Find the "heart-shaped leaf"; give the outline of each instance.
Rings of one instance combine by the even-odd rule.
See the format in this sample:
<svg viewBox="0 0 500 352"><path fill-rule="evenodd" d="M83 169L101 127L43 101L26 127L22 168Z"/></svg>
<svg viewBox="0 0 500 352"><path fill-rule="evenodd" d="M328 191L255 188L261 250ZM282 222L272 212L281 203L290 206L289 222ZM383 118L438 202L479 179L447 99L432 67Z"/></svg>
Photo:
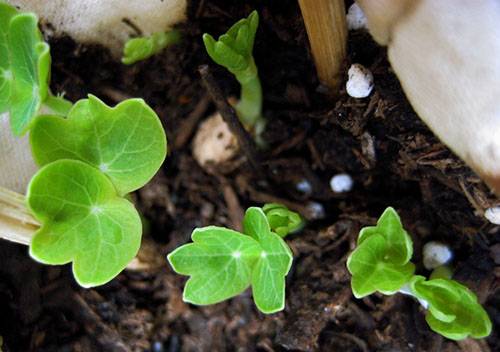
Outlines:
<svg viewBox="0 0 500 352"><path fill-rule="evenodd" d="M30 133L30 138L35 161L40 165L45 165L59 159L74 159L83 161L96 167L110 178L120 195L124 195L141 187L149 181L157 171L165 159L166 153L166 136L161 124L155 112L141 99L131 99L119 104L112 109L95 97L90 94L88 99L78 101L69 112L67 119L53 116L44 116L37 118Z"/></svg>
<svg viewBox="0 0 500 352"><path fill-rule="evenodd" d="M30 182L27 195L28 205L34 216L42 225L35 235L30 246L30 253L33 258L45 264L65 264L73 261L73 273L78 283L84 287L91 287L106 283L118 274L135 257L140 245L142 227L139 215L130 202L118 196L114 187L110 180L98 170L82 162L74 160L59 160L40 169Z"/></svg>
<svg viewBox="0 0 500 352"><path fill-rule="evenodd" d="M205 228L195 229L192 234L193 243L181 246L167 256L173 269L180 274L189 275L189 279L185 286L183 296L184 301L200 305L217 303L241 293L250 285L252 269L262 250L256 241L235 231L220 227L210 226Z"/></svg>

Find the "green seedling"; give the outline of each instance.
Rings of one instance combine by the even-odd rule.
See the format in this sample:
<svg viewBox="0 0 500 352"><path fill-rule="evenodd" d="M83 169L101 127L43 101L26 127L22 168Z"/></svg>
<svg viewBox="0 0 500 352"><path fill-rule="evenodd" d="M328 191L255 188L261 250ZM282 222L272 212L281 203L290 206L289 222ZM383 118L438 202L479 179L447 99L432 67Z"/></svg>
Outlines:
<svg viewBox="0 0 500 352"><path fill-rule="evenodd" d="M168 260L173 269L180 274L190 276L185 286L183 296L184 301L199 305L205 305L217 303L240 294L251 285L255 304L261 312L268 314L283 310L285 303L285 278L289 271L293 260L292 252L282 238L272 231L266 216L261 208L251 207L246 211L243 223L244 234L221 227L211 226L194 230L191 237L194 242L181 246L168 255Z"/></svg>
<svg viewBox="0 0 500 352"><path fill-rule="evenodd" d="M404 284L408 282L414 273L415 267L410 261L413 253L413 246L411 238L403 228L399 216L393 208L387 208L378 221L376 226L363 228L359 235L356 249L350 256L347 262L348 268L352 275L351 283L354 296L360 298L376 292L387 294L392 294L398 291Z"/></svg>
<svg viewBox="0 0 500 352"><path fill-rule="evenodd" d="M27 130L43 104L56 113L65 112L72 104L59 97L52 96L49 90L50 62L51 62L48 44L44 42L38 27L36 15L29 13L18 13L16 9L4 3L0 3L0 113L9 111L11 127L15 135L23 135Z"/></svg>
<svg viewBox="0 0 500 352"><path fill-rule="evenodd" d="M63 119L57 116L39 116L33 125L30 136L34 159L41 166L45 165L60 159L73 159L83 161L97 168L110 178L120 195L131 192L141 187L148 182L157 171L165 158L166 148L166 139L164 130L155 112L141 99L130 99L119 104L112 109L94 96L90 95L88 99L78 101L69 112L67 118Z"/></svg>
<svg viewBox="0 0 500 352"><path fill-rule="evenodd" d="M426 316L426 320L432 330L450 339L457 340L461 340L468 337L477 338L482 338L487 336L491 333L492 325L487 313L478 302L476 295L463 285L451 279L435 279L427 280L422 276L414 276L409 285L414 296L422 301L427 302L428 306Z"/></svg>
<svg viewBox="0 0 500 352"><path fill-rule="evenodd" d="M432 330L450 339L459 340L469 337L480 338L488 336L491 331L491 322L486 312L478 302L476 296L466 287L450 278L451 274L449 268L445 267L436 269L430 280L426 280L423 276L414 275L415 266L410 261L413 250L413 245L410 237L403 227L399 217L393 208L387 208L374 227L366 227L361 230L358 239L356 249L352 252L347 261L347 267L352 275L351 286L355 297L361 298L373 293L378 292L388 295L398 292L413 296L427 309L426 320Z"/></svg>
<svg viewBox="0 0 500 352"><path fill-rule="evenodd" d="M166 137L158 117L141 99L131 99L111 108L95 97L91 96L74 104L66 119L56 116L38 116L30 132L30 139L35 160L42 167L33 178L28 188L27 198L30 209L42 225L36 233L30 246L30 253L33 258L45 264L65 264L73 261L74 277L81 286L88 287L104 284L116 276L133 258L139 249L142 227L139 215L131 203L123 197L147 183L159 169L166 155Z"/></svg>
<svg viewBox="0 0 500 352"><path fill-rule="evenodd" d="M76 281L86 288L106 283L118 274L133 258L139 249L142 229L140 217L133 205L125 198L127 194L141 187L148 182L159 169L166 156L166 136L158 117L141 99L129 99L112 108L93 96L79 101L74 105L60 97L52 96L48 88L50 65L49 46L44 42L38 29L36 15L19 13L8 5L0 4L0 112L10 112L12 130L19 135L29 130L33 157L41 168L35 175L28 186L27 203L33 215L41 224L30 245L30 256L43 263L57 265L73 262L73 271ZM40 110L55 115L39 116Z"/></svg>
<svg viewBox="0 0 500 352"><path fill-rule="evenodd" d="M264 205L262 209L266 215L267 218L270 225L271 230L283 238L289 234L296 232L302 229L304 225L304 221L298 213L291 211L283 205L275 203L269 203Z"/></svg>
<svg viewBox="0 0 500 352"><path fill-rule="evenodd" d="M254 130L257 136L263 130L265 123L262 113L263 95L257 68L252 54L256 32L258 27L259 19L257 11L253 11L248 17L239 21L230 28L226 34L221 35L217 41L209 34L204 34L203 39L206 49L210 57L218 64L224 67L232 73L241 85L241 96L236 108L239 118L246 127Z"/></svg>
<svg viewBox="0 0 500 352"><path fill-rule="evenodd" d="M42 225L35 235L30 246L30 253L33 258L45 264L64 264L72 262L74 277L81 286L90 287L104 284L117 275L136 255L140 245L142 228L139 215L131 203L119 196L111 180L98 170L83 162L74 160L59 160L45 166L34 176L29 185L27 195L28 205L32 213Z"/></svg>
<svg viewBox="0 0 500 352"><path fill-rule="evenodd" d="M123 64L130 65L148 58L160 52L164 49L171 45L176 44L181 41L181 33L177 30L173 30L168 32L159 32L147 37L132 38L126 42L124 47L122 61Z"/></svg>

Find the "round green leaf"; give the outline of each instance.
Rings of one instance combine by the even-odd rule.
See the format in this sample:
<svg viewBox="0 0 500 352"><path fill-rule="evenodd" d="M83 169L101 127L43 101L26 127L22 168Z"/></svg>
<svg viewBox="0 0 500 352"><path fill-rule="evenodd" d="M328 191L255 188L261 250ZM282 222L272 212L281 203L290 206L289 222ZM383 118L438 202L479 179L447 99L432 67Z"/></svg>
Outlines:
<svg viewBox="0 0 500 352"><path fill-rule="evenodd" d="M107 177L98 170L82 162L74 160L59 160L40 169L30 182L27 195L28 205L34 216L42 225L35 235L30 246L30 253L33 258L45 264L65 264L73 261L73 273L78 283L84 287L90 287L104 284L116 276L134 257L139 249L142 229L140 218L132 203L118 196L113 185Z"/></svg>
<svg viewBox="0 0 500 352"><path fill-rule="evenodd" d="M155 112L141 99L131 99L119 104L112 109L95 97L90 94L88 99L78 101L69 112L67 119L53 116L44 116L37 118L30 133L30 139L35 160L40 165L45 165L59 159L74 159L83 161L96 167L110 178L120 195L124 195L141 187L148 182L159 169L166 156L166 136L161 124Z"/></svg>

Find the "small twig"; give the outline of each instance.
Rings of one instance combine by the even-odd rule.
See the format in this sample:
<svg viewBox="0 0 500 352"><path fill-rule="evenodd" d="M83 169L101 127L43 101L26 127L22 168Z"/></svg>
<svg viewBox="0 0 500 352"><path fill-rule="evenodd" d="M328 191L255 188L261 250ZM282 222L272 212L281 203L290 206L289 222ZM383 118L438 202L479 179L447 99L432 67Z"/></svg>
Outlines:
<svg viewBox="0 0 500 352"><path fill-rule="evenodd" d="M179 131L175 138L173 145L175 149L179 150L185 145L191 136L195 127L203 115L206 111L208 107L210 100L207 96L203 96L189 115L183 120L182 120L178 130Z"/></svg>
<svg viewBox="0 0 500 352"><path fill-rule="evenodd" d="M208 65L203 65L199 67L199 69L203 84L208 92L221 115L231 131L237 138L240 146L248 160L248 161L251 166L258 174L262 175L263 173L260 167L255 144L251 137L245 129L238 117L235 110L227 101L220 87L211 73Z"/></svg>
<svg viewBox="0 0 500 352"><path fill-rule="evenodd" d="M30 243L34 233L40 225L31 215L25 204L25 197L19 194L6 189L0 186L0 238L2 238L17 243L28 245Z"/></svg>

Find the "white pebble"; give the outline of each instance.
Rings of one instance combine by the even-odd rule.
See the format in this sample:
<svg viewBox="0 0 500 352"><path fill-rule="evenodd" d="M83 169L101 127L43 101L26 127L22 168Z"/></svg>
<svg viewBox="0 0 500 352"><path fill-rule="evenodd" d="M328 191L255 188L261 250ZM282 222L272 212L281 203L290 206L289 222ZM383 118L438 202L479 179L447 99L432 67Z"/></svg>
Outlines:
<svg viewBox="0 0 500 352"><path fill-rule="evenodd" d="M452 259L453 255L451 250L448 246L444 244L439 242L432 241L425 244L423 248L423 264L426 269L431 270L446 264Z"/></svg>
<svg viewBox="0 0 500 352"><path fill-rule="evenodd" d="M342 193L351 191L354 183L352 178L349 174L341 173L343 174L338 174L333 176L330 181L330 186L332 190L336 193Z"/></svg>
<svg viewBox="0 0 500 352"><path fill-rule="evenodd" d="M489 208L486 210L484 215L487 220L496 225L500 225L500 206L496 206L496 207Z"/></svg>
<svg viewBox="0 0 500 352"><path fill-rule="evenodd" d="M348 71L348 80L346 84L346 88L347 92L351 97L358 98L364 98L370 95L374 85L373 82L374 78L370 70L359 64L352 64Z"/></svg>
<svg viewBox="0 0 500 352"><path fill-rule="evenodd" d="M313 201L308 204L307 205L307 210L311 219L315 220L324 218L325 216L325 210L322 204Z"/></svg>
<svg viewBox="0 0 500 352"><path fill-rule="evenodd" d="M367 20L365 15L362 10L357 3L353 3L355 4L351 5L346 16L347 24L348 29L351 30L366 29L367 27Z"/></svg>
<svg viewBox="0 0 500 352"><path fill-rule="evenodd" d="M296 189L300 192L308 195L312 193L312 186L310 182L308 180L304 179L302 180L296 184Z"/></svg>

